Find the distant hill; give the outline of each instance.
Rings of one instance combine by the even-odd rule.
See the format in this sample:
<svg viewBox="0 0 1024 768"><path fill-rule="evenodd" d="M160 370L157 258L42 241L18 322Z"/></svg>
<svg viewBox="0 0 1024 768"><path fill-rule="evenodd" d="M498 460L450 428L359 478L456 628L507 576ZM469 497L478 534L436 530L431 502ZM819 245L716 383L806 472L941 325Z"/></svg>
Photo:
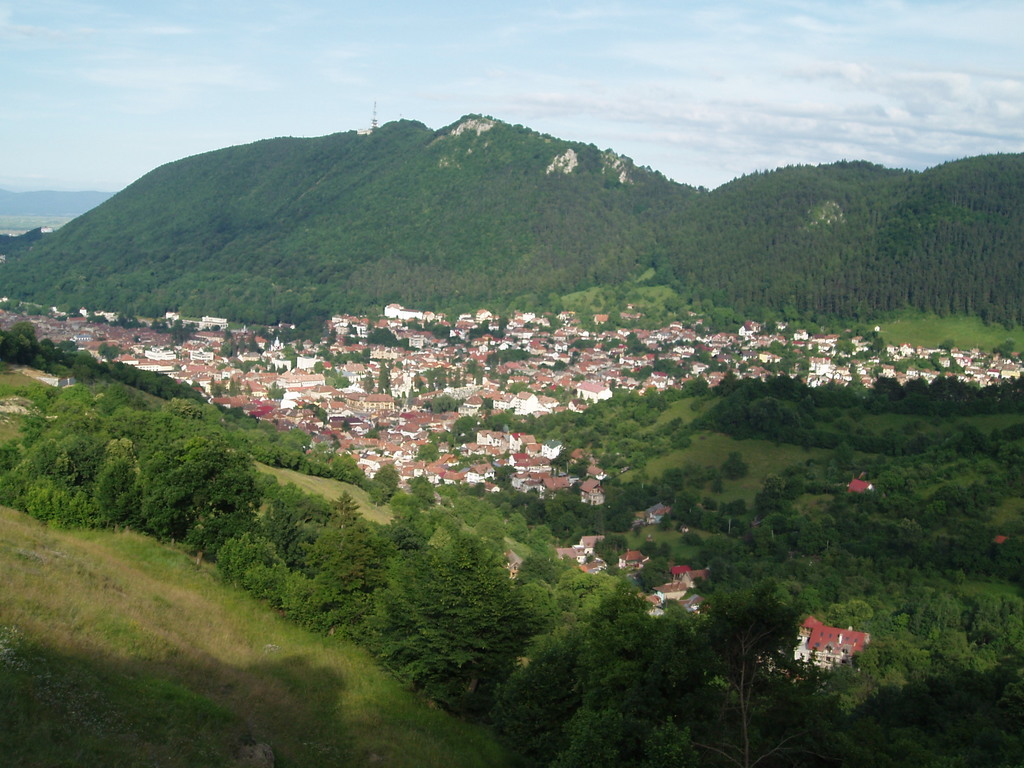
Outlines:
<svg viewBox="0 0 1024 768"><path fill-rule="evenodd" d="M14 192L0 189L0 216L43 216L72 217L80 215L99 205L111 197L113 193L93 191L70 192L52 191Z"/></svg>
<svg viewBox="0 0 1024 768"><path fill-rule="evenodd" d="M312 139L278 138L212 152L164 165L52 235L5 244L7 263L0 268L5 292L19 298L153 315L171 309L262 323L282 320L312 324L334 312L376 309L390 301L437 309L466 309L512 302L551 308L568 292L629 282L642 274L690 299L751 313L852 318L909 308L1010 322L1023 320L1024 155L997 155L957 161L917 174L859 162L788 168L743 177L710 192L678 184L611 151L555 138L480 116L468 116L439 131L409 120L389 123L364 136L353 131Z"/></svg>
<svg viewBox="0 0 1024 768"><path fill-rule="evenodd" d="M1020 297L1024 289L1024 154L982 156L952 162L918 173L891 170L861 162L844 162L818 167L790 167L740 178L697 200L672 227L672 256L661 277L692 294L743 310L766 310L792 317L799 314L846 318L868 318L884 312L912 309L935 313L976 315L987 321L1020 323L1024 318Z"/></svg>

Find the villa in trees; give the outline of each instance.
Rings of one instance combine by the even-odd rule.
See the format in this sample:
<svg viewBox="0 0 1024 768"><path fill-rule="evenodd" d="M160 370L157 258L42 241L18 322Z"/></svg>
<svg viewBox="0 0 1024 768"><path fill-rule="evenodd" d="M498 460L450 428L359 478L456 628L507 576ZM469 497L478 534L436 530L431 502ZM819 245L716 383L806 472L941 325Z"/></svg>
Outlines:
<svg viewBox="0 0 1024 768"><path fill-rule="evenodd" d="M870 634L849 628L843 629L826 625L814 617L810 615L804 622L799 632L799 640L794 652L796 660L808 661L822 668L832 668L842 665L852 664L853 656L863 650L870 641Z"/></svg>
<svg viewBox="0 0 1024 768"><path fill-rule="evenodd" d="M560 558L576 560L582 570L589 573L599 572L605 570L606 564L596 553L595 549L597 544L604 539L604 535L592 535L590 536L581 536L579 543L570 547L562 547L556 548L556 553Z"/></svg>

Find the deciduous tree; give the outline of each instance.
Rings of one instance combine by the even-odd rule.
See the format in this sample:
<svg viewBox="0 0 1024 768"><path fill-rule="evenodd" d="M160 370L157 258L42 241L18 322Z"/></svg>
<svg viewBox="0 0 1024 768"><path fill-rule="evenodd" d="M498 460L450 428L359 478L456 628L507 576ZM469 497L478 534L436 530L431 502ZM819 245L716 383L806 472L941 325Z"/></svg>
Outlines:
<svg viewBox="0 0 1024 768"><path fill-rule="evenodd" d="M532 627L516 588L496 553L484 546L473 536L454 530L439 538L426 550L394 562L387 589L381 593L372 624L374 631L373 644L383 662L444 707L465 713L484 707L493 687L509 673Z"/></svg>

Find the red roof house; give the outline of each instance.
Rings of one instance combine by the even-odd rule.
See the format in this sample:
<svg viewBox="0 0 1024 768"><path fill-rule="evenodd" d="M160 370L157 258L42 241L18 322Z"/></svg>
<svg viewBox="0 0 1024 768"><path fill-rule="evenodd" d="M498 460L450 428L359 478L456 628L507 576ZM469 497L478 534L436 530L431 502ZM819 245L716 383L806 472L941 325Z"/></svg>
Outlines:
<svg viewBox="0 0 1024 768"><path fill-rule="evenodd" d="M821 667L831 667L852 663L853 655L863 650L870 641L870 634L849 628L843 629L826 625L814 617L810 615L802 625L799 634L799 641L794 653L796 659L810 662Z"/></svg>
<svg viewBox="0 0 1024 768"><path fill-rule="evenodd" d="M848 485L848 492L853 493L862 493L875 490L873 484L861 478L853 478Z"/></svg>

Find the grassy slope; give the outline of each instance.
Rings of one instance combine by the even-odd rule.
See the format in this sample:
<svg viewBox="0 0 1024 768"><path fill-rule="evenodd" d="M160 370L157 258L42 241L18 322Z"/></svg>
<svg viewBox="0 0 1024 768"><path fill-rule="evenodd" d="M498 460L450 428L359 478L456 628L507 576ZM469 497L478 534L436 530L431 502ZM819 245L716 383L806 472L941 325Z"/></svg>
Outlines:
<svg viewBox="0 0 1024 768"><path fill-rule="evenodd" d="M0 413L0 444L20 436L20 429L17 421L8 414Z"/></svg>
<svg viewBox="0 0 1024 768"><path fill-rule="evenodd" d="M687 397L672 403L658 418L655 424L646 431L655 430L678 418L684 426L689 424L710 407L710 403L691 397Z"/></svg>
<svg viewBox="0 0 1024 768"><path fill-rule="evenodd" d="M562 302L565 308L577 312L584 318L591 314L624 311L627 304L631 304L647 318L665 321L675 318L666 308L666 303L678 303L680 299L677 293L668 286L660 285L647 286L635 281L619 285L597 286L563 295ZM646 325L646 321L641 321L641 325Z"/></svg>
<svg viewBox="0 0 1024 768"><path fill-rule="evenodd" d="M393 518L389 507L378 507L371 502L368 493L357 486L331 479L311 476L291 470L273 467L257 462L257 470L274 477L283 485L292 483L305 492L321 496L329 501L336 501L343 492L348 493L358 504L360 513L369 520L385 524Z"/></svg>
<svg viewBox="0 0 1024 768"><path fill-rule="evenodd" d="M672 561L676 564L689 564L695 562L699 555L701 547L698 545L685 543L682 535L674 525L668 530L662 530L657 526L647 526L625 533L628 548L650 551L650 544L668 544L670 548ZM690 529L703 539L716 534Z"/></svg>
<svg viewBox="0 0 1024 768"><path fill-rule="evenodd" d="M787 467L813 459L817 461L826 461L830 451L813 448L809 449L787 444L778 444L761 440L737 440L720 433L701 432L696 434L690 446L681 450L676 450L652 460L643 469L648 476L657 477L672 467L683 467L689 464L700 466L721 466L731 452L738 452L749 468L746 477L733 481L723 480L723 492L719 495L722 502L743 498L750 506L768 474L779 474ZM632 477L632 472L622 476L627 480Z"/></svg>
<svg viewBox="0 0 1024 768"><path fill-rule="evenodd" d="M1024 326L1008 330L1000 324L985 325L979 318L972 316L951 316L942 318L929 314L905 313L895 319L878 322L883 338L890 343L907 343L936 349L942 342L951 341L960 349L970 349L976 347L988 352L1008 339L1013 339L1017 350L1024 350Z"/></svg>
<svg viewBox="0 0 1024 768"><path fill-rule="evenodd" d="M38 382L33 378L18 370L8 367L0 371L0 386L19 387L23 386L36 385ZM42 376L42 372L35 371L38 373ZM25 367L19 366L23 371Z"/></svg>
<svg viewBox="0 0 1024 768"><path fill-rule="evenodd" d="M456 766L501 765L508 762L484 732L430 709L383 673L360 649L301 631L240 592L222 585L208 568L197 569L184 554L132 533L52 531L16 511L0 507L0 568L5 586L0 591L0 754L7 765L122 765L203 766L234 765L239 747L246 741L266 742L273 748L279 768L320 765Z"/></svg>

